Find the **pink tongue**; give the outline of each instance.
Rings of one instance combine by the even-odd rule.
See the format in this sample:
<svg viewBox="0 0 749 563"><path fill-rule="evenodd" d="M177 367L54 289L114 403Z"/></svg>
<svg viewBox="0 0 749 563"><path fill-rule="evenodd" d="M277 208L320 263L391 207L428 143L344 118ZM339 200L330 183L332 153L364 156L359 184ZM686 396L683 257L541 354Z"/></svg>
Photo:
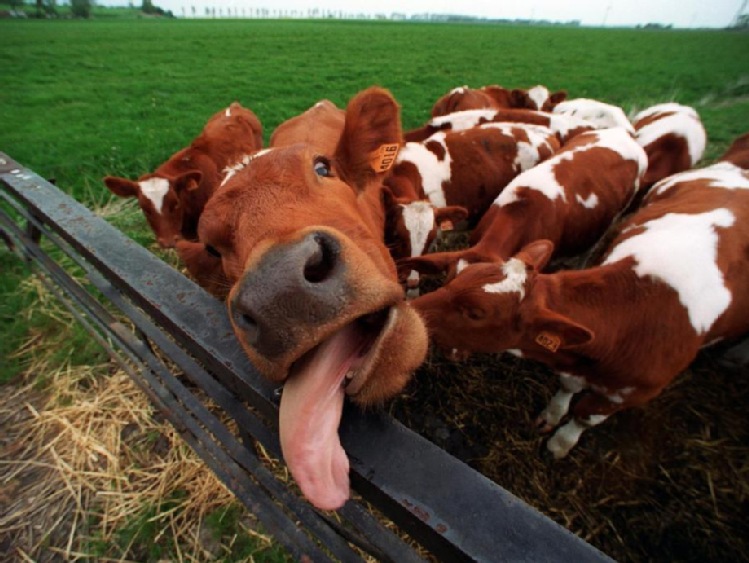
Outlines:
<svg viewBox="0 0 749 563"><path fill-rule="evenodd" d="M349 497L349 461L340 443L338 432L344 400L343 379L356 355L357 334L353 326L346 326L327 340L298 366L286 382L282 394L279 417L280 438L284 458L293 476L307 499L316 507L325 510L333 510L341 507Z"/></svg>

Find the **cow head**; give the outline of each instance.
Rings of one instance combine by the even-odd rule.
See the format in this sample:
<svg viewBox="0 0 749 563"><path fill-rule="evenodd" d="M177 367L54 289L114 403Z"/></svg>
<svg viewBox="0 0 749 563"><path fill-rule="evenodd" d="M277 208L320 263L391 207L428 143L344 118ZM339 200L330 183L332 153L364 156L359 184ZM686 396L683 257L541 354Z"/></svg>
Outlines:
<svg viewBox="0 0 749 563"><path fill-rule="evenodd" d="M392 256L397 259L418 257L426 254L440 232L452 230L455 224L467 219L469 213L464 207L454 206L436 207L428 200L411 200L395 197L386 189L385 205L387 212L387 219L385 237ZM412 297L418 295L419 275L415 269L401 276L407 284L407 296Z"/></svg>
<svg viewBox="0 0 749 563"><path fill-rule="evenodd" d="M395 265L383 241L384 221L382 186L389 148L401 141L399 106L387 91L373 87L354 97L347 107L344 130L334 154L323 154L306 143L271 149L254 158L208 201L199 225L199 239L221 254L226 277L232 286L227 299L229 314L238 340L259 371L271 380L285 383L280 409L280 432L284 457L306 497L319 508L338 508L348 497L348 462L336 435L345 394L361 405L375 404L399 392L426 355L427 337L422 320L408 304L397 278Z"/></svg>
<svg viewBox="0 0 749 563"><path fill-rule="evenodd" d="M541 240L527 245L511 259L497 263L476 263L466 266L452 281L435 291L419 297L411 302L426 320L431 340L440 348L464 357L475 352L491 353L514 349L528 350L535 348L542 349L551 346L575 346L591 340L592 335L587 329L547 308L541 293L533 290L539 271L547 264L554 247L549 241Z"/></svg>
<svg viewBox="0 0 749 563"><path fill-rule="evenodd" d="M187 193L199 188L202 177L202 172L198 170L187 170L173 175L149 174L142 176L137 182L125 178L110 176L104 177L104 183L111 192L120 197L132 197L137 198L140 207L160 246L165 248L174 247L176 240L182 236L184 219L185 200Z"/></svg>

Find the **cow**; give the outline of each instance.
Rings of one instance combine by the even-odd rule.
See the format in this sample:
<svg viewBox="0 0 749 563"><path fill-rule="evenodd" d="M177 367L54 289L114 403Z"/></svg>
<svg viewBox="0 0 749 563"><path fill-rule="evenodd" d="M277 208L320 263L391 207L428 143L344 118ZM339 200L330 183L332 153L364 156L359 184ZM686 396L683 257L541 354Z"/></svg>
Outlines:
<svg viewBox="0 0 749 563"><path fill-rule="evenodd" d="M187 147L177 152L153 172L143 175L136 181L120 177L110 176L104 177L104 183L111 192L120 197L135 197L160 246L165 248L174 247L176 241L181 238L191 240L196 238L198 220L205 204L220 184L226 167L234 164L246 155L253 153L262 147L262 126L256 115L250 110L235 102L211 117L198 137Z"/></svg>
<svg viewBox="0 0 749 563"><path fill-rule="evenodd" d="M665 103L649 107L635 115L632 120L637 142L644 148L648 158L648 168L642 182L649 186L670 175L693 168L702 157L706 146L706 132L698 114L693 108L675 103Z"/></svg>
<svg viewBox="0 0 749 563"><path fill-rule="evenodd" d="M428 344L424 323L407 301L398 280L395 264L383 240L385 218L383 181L392 162L392 153L402 142L399 105L388 91L374 86L355 95L347 105L344 128L334 154L325 154L303 143L269 149L240 169L208 203L199 223L199 240L219 252L230 289L226 300L228 313L239 343L258 370L271 381L284 384L279 413L279 427L282 452L292 474L307 499L320 509L338 509L349 497L348 460L336 433L345 397L362 406L378 404L398 393L425 357Z"/></svg>
<svg viewBox="0 0 749 563"><path fill-rule="evenodd" d="M749 170L749 133L745 133L745 134L735 139L727 150L720 158L721 161L731 162L737 166L746 170Z"/></svg>
<svg viewBox="0 0 749 563"><path fill-rule="evenodd" d="M749 173L725 161L704 169L676 174L655 185L645 198L641 208L622 222L601 260L590 268L542 273L554 247L548 240L532 241L504 262L472 264L446 285L411 302L427 321L433 343L442 348L485 353L508 351L546 364L559 374L561 387L536 421L543 433L555 430L546 447L557 459L567 455L587 428L600 424L615 412L644 404L658 396L669 383L692 362L701 348L717 341L737 339L749 332ZM580 393L567 420L573 395Z"/></svg>
<svg viewBox="0 0 749 563"><path fill-rule="evenodd" d="M270 138L269 147L289 146L300 142L315 146L324 154L332 154L334 151L344 127L345 119L345 111L339 108L331 101L324 99L315 104L303 113L284 122L275 129Z"/></svg>
<svg viewBox="0 0 749 563"><path fill-rule="evenodd" d="M566 100L558 104L553 108L552 113L562 116L562 115L581 119L588 123L592 123L597 128L611 128L620 127L633 134L635 133L634 128L622 108L596 100L585 98L577 98L570 100Z"/></svg>
<svg viewBox="0 0 749 563"><path fill-rule="evenodd" d="M564 90L552 93L544 86L538 85L528 89L514 89L510 90L497 85L492 85L475 89L464 86L455 88L440 98L434 105L431 113L432 117L443 116L457 111L477 109L492 109L519 108L543 111L550 111L557 104L566 99L567 94Z"/></svg>
<svg viewBox="0 0 749 563"><path fill-rule="evenodd" d="M558 115L527 109L476 109L459 111L442 116L432 118L425 125L405 132L403 136L406 142L422 142L438 132L467 130L485 124L496 122L526 123L551 128L559 138L560 142L564 143L580 133L600 128L601 126L570 115Z"/></svg>
<svg viewBox="0 0 749 563"><path fill-rule="evenodd" d="M576 137L553 156L519 175L501 192L472 233L469 248L450 252L435 253L400 261L401 270L415 269L423 273L437 273L447 271L450 279L465 265L476 262L500 262L509 258L526 244L539 239L552 240L559 256L573 256L589 250L623 212L637 193L647 165L645 152L623 128L613 128L586 132Z"/></svg>
<svg viewBox="0 0 749 563"><path fill-rule="evenodd" d="M474 225L508 183L520 173L548 158L559 149L560 144L556 136L549 128L521 123L501 123L487 123L468 130L439 132L422 143L408 142L401 148L391 175L387 178L386 183L395 196L398 204L394 209L391 230L393 234L391 248L396 259L420 256L426 252L436 236L437 229L466 219ZM417 271L406 273L408 296L418 295L419 276Z"/></svg>

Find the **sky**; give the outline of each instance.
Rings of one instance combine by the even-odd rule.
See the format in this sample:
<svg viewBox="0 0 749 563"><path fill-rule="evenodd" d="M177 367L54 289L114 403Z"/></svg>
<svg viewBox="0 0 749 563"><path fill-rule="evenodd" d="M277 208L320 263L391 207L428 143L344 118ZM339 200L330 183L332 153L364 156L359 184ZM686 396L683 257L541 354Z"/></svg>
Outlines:
<svg viewBox="0 0 749 563"><path fill-rule="evenodd" d="M193 5L198 16L204 16L206 7L220 9L224 15L230 10L241 15L243 9L248 16L251 9L264 8L271 10L282 10L291 15L292 11L305 16L310 8L355 14L361 13L390 15L395 12L408 15L428 13L437 14L459 14L502 19L541 19L555 21L579 20L584 25L634 26L639 24L656 23L682 28L701 27L720 28L729 25L742 7L745 14L749 9L744 0L499 0L464 0L459 2L444 0L379 0L377 2L354 0L152 0L155 5L173 12L175 16L191 15ZM127 5L129 1L138 6L141 0L97 0L99 5Z"/></svg>

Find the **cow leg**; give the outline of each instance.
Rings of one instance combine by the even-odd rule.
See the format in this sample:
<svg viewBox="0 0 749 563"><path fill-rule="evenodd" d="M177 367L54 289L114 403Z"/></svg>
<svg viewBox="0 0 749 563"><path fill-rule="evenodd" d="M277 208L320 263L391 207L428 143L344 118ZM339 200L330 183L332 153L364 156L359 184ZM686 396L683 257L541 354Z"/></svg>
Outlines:
<svg viewBox="0 0 749 563"><path fill-rule="evenodd" d="M548 433L556 427L569 410L570 403L573 395L582 391L588 387L586 380L582 377L566 373L560 373L560 389L552 398L547 406L536 419L536 426L541 433Z"/></svg>

